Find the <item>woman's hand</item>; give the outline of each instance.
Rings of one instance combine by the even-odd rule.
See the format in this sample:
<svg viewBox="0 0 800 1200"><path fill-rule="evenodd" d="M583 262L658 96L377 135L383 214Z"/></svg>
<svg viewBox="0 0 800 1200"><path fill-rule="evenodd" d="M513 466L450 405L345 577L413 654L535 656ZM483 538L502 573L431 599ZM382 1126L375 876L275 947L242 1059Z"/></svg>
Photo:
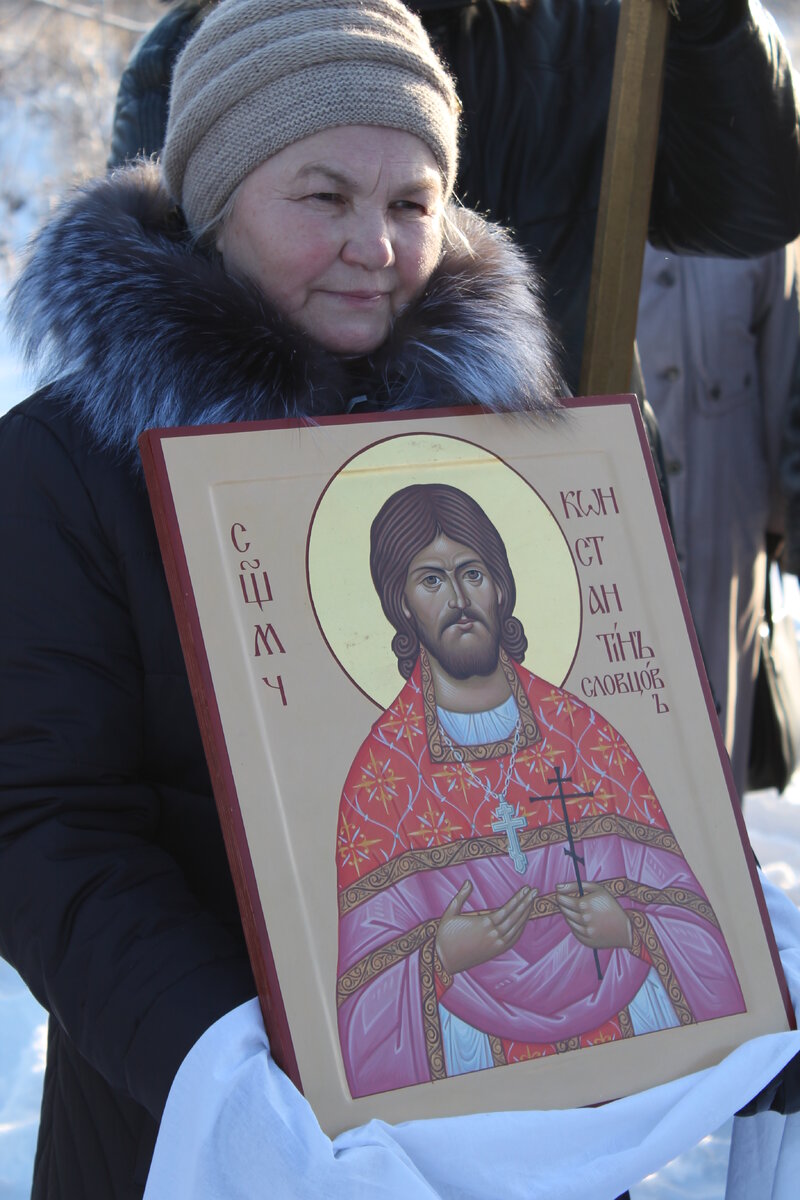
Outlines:
<svg viewBox="0 0 800 1200"><path fill-rule="evenodd" d="M600 883L588 882L583 884L584 895L580 895L577 884L558 884L556 888L556 901L572 933L584 945L593 949L608 948L631 948L633 933L631 923L625 911L616 899Z"/></svg>
<svg viewBox="0 0 800 1200"><path fill-rule="evenodd" d="M454 975L493 958L514 945L521 935L528 919L538 890L525 886L520 889L503 905L493 910L478 912L463 912L463 907L472 890L472 883L466 880L445 910L440 920L436 940L436 950L442 965L449 974Z"/></svg>

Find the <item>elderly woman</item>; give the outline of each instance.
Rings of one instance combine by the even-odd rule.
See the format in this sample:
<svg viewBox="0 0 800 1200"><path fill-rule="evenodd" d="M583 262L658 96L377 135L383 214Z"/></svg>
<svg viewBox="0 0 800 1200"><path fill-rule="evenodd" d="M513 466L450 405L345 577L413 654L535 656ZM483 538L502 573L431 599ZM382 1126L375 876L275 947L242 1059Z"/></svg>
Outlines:
<svg viewBox="0 0 800 1200"><path fill-rule="evenodd" d="M147 427L461 403L550 412L560 387L550 339L524 261L500 232L453 204L458 106L452 85L418 22L397 0L225 0L190 41L176 72L163 163L136 165L75 195L40 235L14 295L12 318L46 385L0 423L0 482L3 523L3 644L0 727L0 948L51 1015L41 1130L32 1196L52 1200L140 1196L165 1100L178 1067L205 1029L255 993L136 449L137 435Z"/></svg>

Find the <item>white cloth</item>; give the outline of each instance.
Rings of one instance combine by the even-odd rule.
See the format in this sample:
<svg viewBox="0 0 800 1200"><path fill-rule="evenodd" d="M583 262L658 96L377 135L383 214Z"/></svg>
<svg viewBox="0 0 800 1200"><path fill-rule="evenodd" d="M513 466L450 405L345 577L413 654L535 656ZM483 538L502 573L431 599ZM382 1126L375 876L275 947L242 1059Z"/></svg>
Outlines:
<svg viewBox="0 0 800 1200"><path fill-rule="evenodd" d="M184 1060L170 1091L143 1200L286 1200L323 1197L327 1200L487 1200L502 1195L507 1200L610 1200L712 1132L767 1084L800 1048L800 1032L769 1035L745 1043L715 1067L600 1107L546 1112L516 1112L411 1122L392 1127L377 1120L330 1140L322 1133L308 1104L271 1059L256 1000L229 1013L208 1030ZM783 1162L799 1152L791 1137L784 1136L787 1122L778 1138L761 1133L771 1152L758 1155L755 1165L771 1177L746 1178L750 1164L741 1157L733 1199L795 1200L797 1173L784 1171ZM800 913L778 889L761 877L795 1010L800 1010ZM752 1139L766 1128L761 1118L753 1118Z"/></svg>

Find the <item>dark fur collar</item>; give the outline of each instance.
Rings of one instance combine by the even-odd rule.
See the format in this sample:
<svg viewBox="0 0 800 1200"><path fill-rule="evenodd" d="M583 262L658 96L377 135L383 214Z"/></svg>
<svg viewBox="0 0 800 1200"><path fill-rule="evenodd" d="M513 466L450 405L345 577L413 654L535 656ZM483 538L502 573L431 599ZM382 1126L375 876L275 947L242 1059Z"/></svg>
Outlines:
<svg viewBox="0 0 800 1200"><path fill-rule="evenodd" d="M564 391L555 363L555 351L525 259L503 232L467 210L455 209L454 218L472 250L458 240L446 250L423 296L398 317L387 343L366 363L359 364L361 383L355 386L346 363L323 350L280 317L255 289L227 276L220 263L194 249L151 164L137 164L76 193L37 237L29 262L14 290L10 312L12 327L41 378L71 380L65 391L103 445L134 453L138 434L145 429L299 415L311 417L343 411L354 392L368 390L374 406L396 409L476 403L497 411L523 409L543 416L557 410L556 397Z"/></svg>

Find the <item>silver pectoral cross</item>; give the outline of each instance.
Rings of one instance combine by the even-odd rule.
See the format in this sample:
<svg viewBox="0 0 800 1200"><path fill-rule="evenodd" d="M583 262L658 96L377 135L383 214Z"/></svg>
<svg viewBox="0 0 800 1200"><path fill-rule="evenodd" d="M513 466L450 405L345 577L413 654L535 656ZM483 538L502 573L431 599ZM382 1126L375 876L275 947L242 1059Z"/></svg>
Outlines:
<svg viewBox="0 0 800 1200"><path fill-rule="evenodd" d="M527 859L521 848L518 837L517 830L527 826L527 818L523 816L514 816L514 808L503 798L493 814L498 819L491 825L494 832L507 834L508 842L508 853L513 862L516 871L520 874L526 873L527 865Z"/></svg>

